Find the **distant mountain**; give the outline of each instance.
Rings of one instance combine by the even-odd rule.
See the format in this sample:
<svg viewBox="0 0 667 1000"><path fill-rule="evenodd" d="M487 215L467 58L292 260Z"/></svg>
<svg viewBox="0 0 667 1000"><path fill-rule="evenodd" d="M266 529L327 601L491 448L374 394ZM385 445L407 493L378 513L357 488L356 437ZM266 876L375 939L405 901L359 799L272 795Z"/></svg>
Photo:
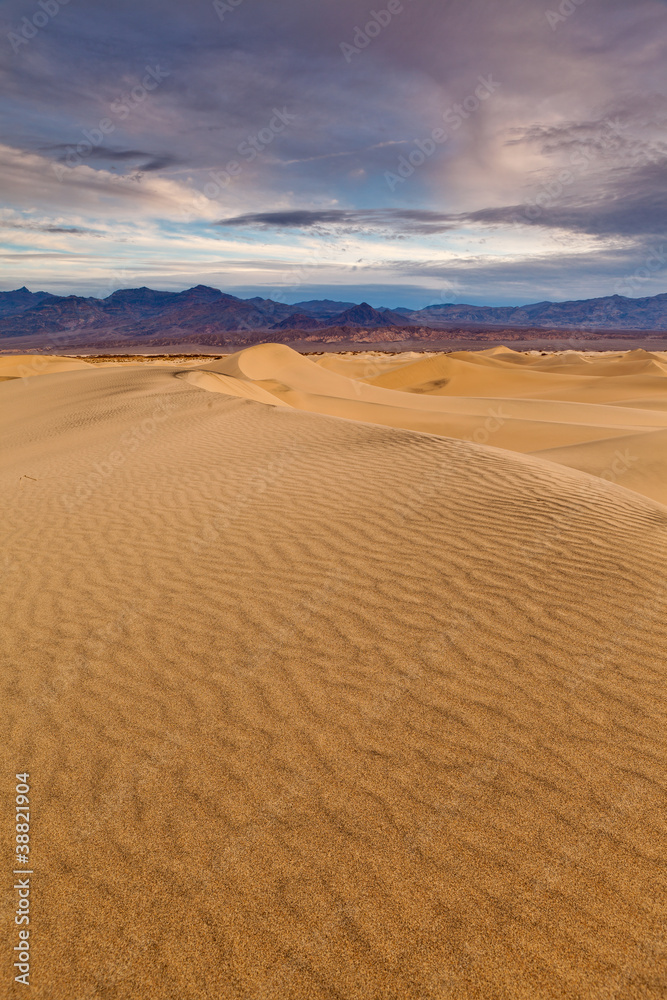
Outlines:
<svg viewBox="0 0 667 1000"><path fill-rule="evenodd" d="M264 299L256 297L245 301L254 305L267 319L271 318L275 319L284 318L291 315L296 315L298 311L296 306L291 306L268 299Z"/></svg>
<svg viewBox="0 0 667 1000"><path fill-rule="evenodd" d="M229 331L268 329L278 320L294 313L293 307L263 299L244 300L209 287L201 285L178 293L153 291L147 288L118 290L104 299L51 296L21 314L0 318L0 338L17 337L34 337L47 334L57 335L60 340L64 333L78 336L84 332L95 339L114 337L141 338L158 335L173 335L208 334Z"/></svg>
<svg viewBox="0 0 667 1000"><path fill-rule="evenodd" d="M45 299L54 298L51 294L43 291L32 293L25 286L17 290L6 292L0 292L0 317L15 315L19 314L39 304Z"/></svg>
<svg viewBox="0 0 667 1000"><path fill-rule="evenodd" d="M273 325L271 330L302 329L311 330L323 327L325 324L321 321L315 318L312 314L302 313L294 313L279 322Z"/></svg>
<svg viewBox="0 0 667 1000"><path fill-rule="evenodd" d="M137 289L126 289L115 291L104 300L106 310L110 313L116 312L141 310L146 315L158 312L165 307L177 297L178 293L155 291L144 286Z"/></svg>
<svg viewBox="0 0 667 1000"><path fill-rule="evenodd" d="M376 327L404 325L406 321L404 317L387 309L376 310L367 303L363 302L331 318L331 321L337 325L357 325L367 327Z"/></svg>
<svg viewBox="0 0 667 1000"><path fill-rule="evenodd" d="M103 307L103 300L72 295L64 297L50 296L20 313L0 318L0 337L27 336L44 336L61 331L75 332L90 328L98 328L108 325L108 317Z"/></svg>
<svg viewBox="0 0 667 1000"><path fill-rule="evenodd" d="M617 295L595 299L560 302L545 301L519 307L488 307L459 304L434 305L410 314L410 320L444 327L463 324L480 325L499 325L523 328L556 327L561 328L655 330L667 330L667 293L646 298L634 299Z"/></svg>
<svg viewBox="0 0 667 1000"><path fill-rule="evenodd" d="M271 339L296 340L320 333L323 340L345 336L349 339L404 339L414 337L425 340L443 330L469 331L475 337L486 337L486 331L538 330L601 331L667 331L667 293L636 300L620 296L568 302L540 302L518 307L489 307L464 304L435 304L418 311L377 309L366 302L351 304L329 300L316 300L290 305L259 297L243 299L200 284L181 292L156 291L146 287L117 290L104 299L72 295L56 296L43 292L32 293L26 288L0 293L0 340L18 340L27 346L54 346L66 344L133 344L165 342L237 343Z"/></svg>
<svg viewBox="0 0 667 1000"><path fill-rule="evenodd" d="M307 314L313 313L319 319L329 320L343 312L354 307L357 303L349 302L341 302L328 299L322 300L312 300L301 302L294 304L293 308Z"/></svg>

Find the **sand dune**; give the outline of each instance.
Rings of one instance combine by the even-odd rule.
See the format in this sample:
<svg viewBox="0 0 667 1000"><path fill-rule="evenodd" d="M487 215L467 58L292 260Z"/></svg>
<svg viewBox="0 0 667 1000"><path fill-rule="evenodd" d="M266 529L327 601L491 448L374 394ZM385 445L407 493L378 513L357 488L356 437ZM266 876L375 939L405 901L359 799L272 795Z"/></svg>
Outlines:
<svg viewBox="0 0 667 1000"><path fill-rule="evenodd" d="M28 769L33 797L35 996L39 1000L221 1000L341 1000L584 1000L664 997L666 663L667 653L667 508L642 494L662 469L655 445L667 437L666 410L640 406L646 377L658 381L649 399L666 399L660 375L587 375L586 381L637 380L633 407L503 396L519 372L477 360L461 362L469 395L432 395L374 384L373 359L327 365L268 347L199 366L78 367L34 378L10 378L1 385L3 523L2 763L5 776ZM626 474L595 465L604 448L642 453ZM395 362L415 386L432 382L442 365ZM475 396L470 371L495 372L499 391L490 399ZM556 461L493 446L506 431ZM489 430L488 403L508 408L499 430ZM526 371L555 389L571 375ZM13 814L13 785L1 784L4 815ZM422 420L441 429L419 434L408 424Z"/></svg>
<svg viewBox="0 0 667 1000"><path fill-rule="evenodd" d="M26 355L16 356L0 356L0 381L15 378L23 378L52 373L85 369L90 366L85 362L74 358L45 355Z"/></svg>
<svg viewBox="0 0 667 1000"><path fill-rule="evenodd" d="M626 488L633 490L667 504L667 429L641 432L638 428L634 434L590 442L580 442L575 445L562 447L555 446L537 451L534 453L551 461L620 483Z"/></svg>
<svg viewBox="0 0 667 1000"><path fill-rule="evenodd" d="M667 419L667 363L660 354L640 351L592 356L567 352L559 355L521 354L502 347L483 352L399 357L368 354L349 357L327 355L312 361L283 345L259 345L204 365L186 378L208 389L318 413L461 439L523 453L532 453L609 480L667 504L667 455L663 445Z"/></svg>
<svg viewBox="0 0 667 1000"><path fill-rule="evenodd" d="M613 402L655 391L658 396L665 390L665 375L656 368L626 373L622 361L617 369L612 368L608 377L605 372L590 372L584 360L578 370L573 364L568 374L526 365L519 366L494 359L492 364L483 365L478 361L462 360L451 355L441 355L368 379L372 384L392 389L442 395L460 395L517 397L594 403Z"/></svg>
<svg viewBox="0 0 667 1000"><path fill-rule="evenodd" d="M222 393L239 398L249 399L271 405L285 405L271 393L251 381L232 377L218 372L200 370L181 373L181 377L191 384L210 391Z"/></svg>

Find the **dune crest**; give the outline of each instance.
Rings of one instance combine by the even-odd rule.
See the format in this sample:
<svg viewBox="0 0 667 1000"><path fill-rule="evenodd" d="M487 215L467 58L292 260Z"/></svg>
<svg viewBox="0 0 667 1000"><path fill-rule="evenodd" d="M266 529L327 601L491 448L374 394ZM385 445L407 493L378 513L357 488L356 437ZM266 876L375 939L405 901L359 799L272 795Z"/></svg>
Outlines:
<svg viewBox="0 0 667 1000"><path fill-rule="evenodd" d="M524 354L502 347L486 351L420 356L328 355L312 360L281 344L261 344L202 366L200 371L216 373L218 381L191 374L187 378L208 389L268 402L272 399L295 409L461 439L545 458L618 484L667 504L667 453L663 445L667 430L667 356L641 350L596 356L568 351L558 355Z"/></svg>

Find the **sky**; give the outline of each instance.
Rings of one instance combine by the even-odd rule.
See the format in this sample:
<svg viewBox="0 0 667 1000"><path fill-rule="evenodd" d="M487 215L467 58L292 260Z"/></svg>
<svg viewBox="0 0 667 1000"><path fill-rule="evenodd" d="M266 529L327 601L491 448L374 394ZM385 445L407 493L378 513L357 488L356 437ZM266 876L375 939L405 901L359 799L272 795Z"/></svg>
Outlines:
<svg viewBox="0 0 667 1000"><path fill-rule="evenodd" d="M641 297L667 291L666 0L301 0L0 0L0 291L15 288L104 296L119 288L141 286L178 290L202 283L248 298L257 294L289 303L323 297L414 309L441 302L499 305L617 295Z"/></svg>

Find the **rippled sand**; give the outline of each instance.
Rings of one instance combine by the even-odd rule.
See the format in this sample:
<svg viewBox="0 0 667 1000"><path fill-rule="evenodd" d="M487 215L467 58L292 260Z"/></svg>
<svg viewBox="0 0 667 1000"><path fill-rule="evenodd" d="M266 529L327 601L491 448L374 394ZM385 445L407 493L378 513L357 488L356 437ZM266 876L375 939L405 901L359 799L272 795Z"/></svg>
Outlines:
<svg viewBox="0 0 667 1000"><path fill-rule="evenodd" d="M663 504L667 390L665 358L640 352L600 358L483 353L419 358L302 358L287 348L267 346L204 365L94 366L65 360L16 378L19 359L1 359L3 539L2 815L13 814L14 772L31 773L34 920L33 995L41 1000L255 998L620 1000L665 997L665 720L667 509ZM628 447L634 459L622 473L613 453ZM16 994L8 974L1 995Z"/></svg>

